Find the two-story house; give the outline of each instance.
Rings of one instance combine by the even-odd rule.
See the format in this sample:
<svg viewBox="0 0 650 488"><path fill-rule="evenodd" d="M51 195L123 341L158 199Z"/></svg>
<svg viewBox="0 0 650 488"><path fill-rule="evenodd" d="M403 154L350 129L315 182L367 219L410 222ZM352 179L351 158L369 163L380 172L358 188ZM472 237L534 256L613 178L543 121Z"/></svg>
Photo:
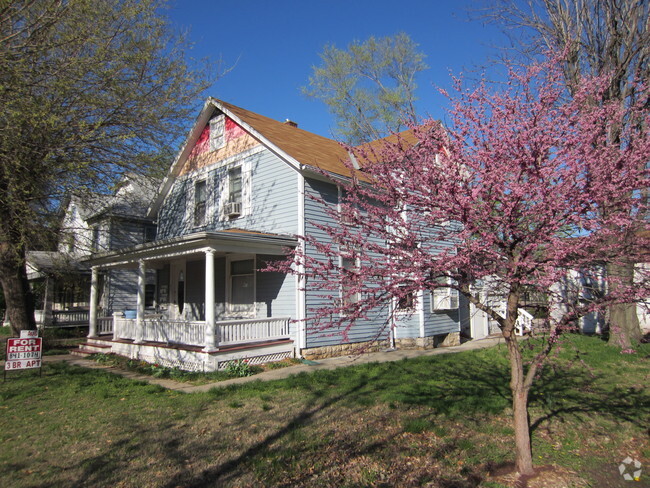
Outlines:
<svg viewBox="0 0 650 488"><path fill-rule="evenodd" d="M125 174L111 195L94 193L69 197L62 214L59 242L56 251L33 251L28 253L27 260L28 275L37 301L36 317L38 325L57 326L88 325L89 319L90 270L82 261L94 253L105 252L151 241L155 238L156 228L154 222L145 216L160 183L158 180L133 174ZM132 270L108 270L99 276L100 292L97 298L97 309L100 316L111 316L113 310L135 309L136 288ZM153 304L155 273L148 275L146 289L146 304Z"/></svg>
<svg viewBox="0 0 650 488"><path fill-rule="evenodd" d="M208 99L167 175L146 216L158 223L157 239L127 248L97 253L87 263L92 270L90 301L91 310L89 343L102 348L95 348L170 366L196 370L215 370L235 359L246 358L253 364L294 356L311 358L345 353L361 346L374 344L423 347L459 340L458 297L434 302L434 295L423 291L408 311L386 328L386 316L358 322L345 338L335 330L320 330L310 326L310 318L322 304L322 297L296 276L273 272L259 272L269 260L282 258L287 248L305 245L297 236L323 234L316 225L332 219L323 207L339 205L340 182L351 176L344 162L350 157L345 148L336 141L299 129L295 123L277 121L215 99ZM109 270L132 270L136 317L114 316L112 338L98 339L99 276ZM147 313L147 276L155 269L154 313Z"/></svg>

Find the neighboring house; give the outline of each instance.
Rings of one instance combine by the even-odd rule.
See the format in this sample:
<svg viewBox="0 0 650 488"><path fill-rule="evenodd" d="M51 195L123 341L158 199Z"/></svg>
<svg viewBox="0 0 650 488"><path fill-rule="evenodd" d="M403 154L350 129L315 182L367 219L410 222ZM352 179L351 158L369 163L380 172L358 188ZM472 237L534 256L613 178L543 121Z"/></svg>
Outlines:
<svg viewBox="0 0 650 488"><path fill-rule="evenodd" d="M58 250L54 252L31 251L27 256L28 277L35 293L37 324L45 326L59 326L88 325L91 275L90 269L81 261L94 253L118 249L150 241L155 238L156 227L154 222L146 217L147 210L157 191L160 181L128 173L121 180L114 193L110 195L94 194L70 197L62 218ZM133 284L132 271L116 270L101 274L98 311L101 316L111 315L113 310L135 309L136 288ZM153 304L155 273L149 275L148 296Z"/></svg>
<svg viewBox="0 0 650 488"><path fill-rule="evenodd" d="M304 244L295 236L312 235L328 239L314 224L331 221L323 205L337 208L341 181L351 175L343 162L350 157L338 142L299 129L294 122L279 122L215 99L208 99L185 143L171 167L146 217L157 222L158 232L155 241L98 253L85 263L92 268L90 335L86 350L112 352L165 365L197 370L215 370L235 359L245 358L256 363L296 356L312 358L342 354L375 344L422 347L459 342L458 297L436 297L426 291L410 303L398 304L405 310L389 328L385 316L356 323L345 341L339 330L315 330L308 320L323 302L318 293L293 275L258 271L270 260L283 258L286 249ZM112 337L98 337L98 317L101 304L100 274L125 270L135 272L128 288L134 290L135 312L115 315ZM154 311L147 313L147 279L155 269ZM307 246L306 253L316 253Z"/></svg>

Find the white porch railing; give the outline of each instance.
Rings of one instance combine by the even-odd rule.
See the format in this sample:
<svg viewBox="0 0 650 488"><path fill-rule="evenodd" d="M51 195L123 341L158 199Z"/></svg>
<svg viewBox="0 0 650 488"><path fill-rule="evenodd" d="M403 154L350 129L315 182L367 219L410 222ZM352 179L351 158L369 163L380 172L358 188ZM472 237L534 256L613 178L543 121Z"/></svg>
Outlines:
<svg viewBox="0 0 650 488"><path fill-rule="evenodd" d="M97 317L97 333L100 335L104 335L112 333L114 328L114 317Z"/></svg>
<svg viewBox="0 0 650 488"><path fill-rule="evenodd" d="M256 342L264 340L271 340L289 338L289 324L290 318L285 317L279 318L270 318L243 320L221 321L216 323L219 343L224 345L233 344Z"/></svg>
<svg viewBox="0 0 650 488"><path fill-rule="evenodd" d="M143 321L143 340L146 341L200 346L204 345L205 339L205 323L196 321L182 321L178 320L174 321L162 318L150 319L145 318Z"/></svg>
<svg viewBox="0 0 650 488"><path fill-rule="evenodd" d="M525 331L531 331L533 323L533 316L528 312L522 308L518 308L518 313L517 320L515 326L517 335L523 335ZM505 318L507 306L505 302L501 302L495 307L496 311L500 316Z"/></svg>
<svg viewBox="0 0 650 488"><path fill-rule="evenodd" d="M242 320L220 321L215 324L218 345L228 345L258 342L266 340L289 339L289 316L279 318L270 318ZM146 341L199 346L205 345L205 321L190 321L170 320L163 318L149 318L145 317L142 322L142 340ZM114 339L137 339L136 319L128 319L115 315L114 320Z"/></svg>
<svg viewBox="0 0 650 488"><path fill-rule="evenodd" d="M57 311L52 311L52 317L53 325L65 326L68 325L87 325L89 322L89 310L77 310L71 311L67 310L63 311Z"/></svg>

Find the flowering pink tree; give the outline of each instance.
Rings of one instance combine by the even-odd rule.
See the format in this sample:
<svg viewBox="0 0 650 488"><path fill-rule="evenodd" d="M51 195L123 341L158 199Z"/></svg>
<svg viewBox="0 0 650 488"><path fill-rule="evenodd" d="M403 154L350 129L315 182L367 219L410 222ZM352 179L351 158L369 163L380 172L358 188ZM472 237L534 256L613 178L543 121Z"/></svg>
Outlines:
<svg viewBox="0 0 650 488"><path fill-rule="evenodd" d="M603 265L647 262L648 239L644 188L648 186L649 124L647 90L630 106L595 103L597 92L608 87L605 79L584 80L574 97L566 99L561 74L553 62L510 73L508 84L493 92L486 83L465 91L457 79L448 128L433 120L379 143L352 148L359 171L348 165L355 177L345 186L340 204L328 210L337 225L319 225L332 241L303 235L306 245L296 250L284 268L304 275L311 289L318 288L324 296L331 298L331 306L314 311L319 326L351 331L355 323L385 306L417 295L422 290L453 289L498 323L510 357L513 416L516 445L516 469L523 475L533 471L528 414L528 393L538 370L551 351L559 335L584 314L601 310L610 304L634 301L650 296L647 273L639 268L634 287L626 286L627 279L591 295L589 300L568 299L565 292L549 299L565 305L546 318L544 340L532 362L525 363L515 328L523 293L530 290L552 295L571 269L596 276ZM489 281L506 305L505 315L476 293L475 284L480 280Z"/></svg>

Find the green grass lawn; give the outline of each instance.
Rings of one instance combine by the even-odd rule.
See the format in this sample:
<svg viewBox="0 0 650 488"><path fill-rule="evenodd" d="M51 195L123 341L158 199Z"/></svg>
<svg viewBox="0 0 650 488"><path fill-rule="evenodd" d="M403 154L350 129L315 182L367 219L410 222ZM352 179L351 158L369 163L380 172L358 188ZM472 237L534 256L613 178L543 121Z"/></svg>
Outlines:
<svg viewBox="0 0 650 488"><path fill-rule="evenodd" d="M490 477L513 461L513 438L509 415L508 367L504 347L484 350L301 374L281 381L253 383L187 395L131 380L99 370L89 370L60 363L46 366L41 378L34 372L12 373L0 387L0 486L23 487L296 487L507 487L507 478ZM573 336L541 374L530 399L536 465L558 467L574 481L568 486L650 486L650 448L648 441L650 410L649 373L650 345L643 345L635 355L623 355L596 338ZM639 483L624 482L617 467L627 455L640 460L647 469Z"/></svg>

